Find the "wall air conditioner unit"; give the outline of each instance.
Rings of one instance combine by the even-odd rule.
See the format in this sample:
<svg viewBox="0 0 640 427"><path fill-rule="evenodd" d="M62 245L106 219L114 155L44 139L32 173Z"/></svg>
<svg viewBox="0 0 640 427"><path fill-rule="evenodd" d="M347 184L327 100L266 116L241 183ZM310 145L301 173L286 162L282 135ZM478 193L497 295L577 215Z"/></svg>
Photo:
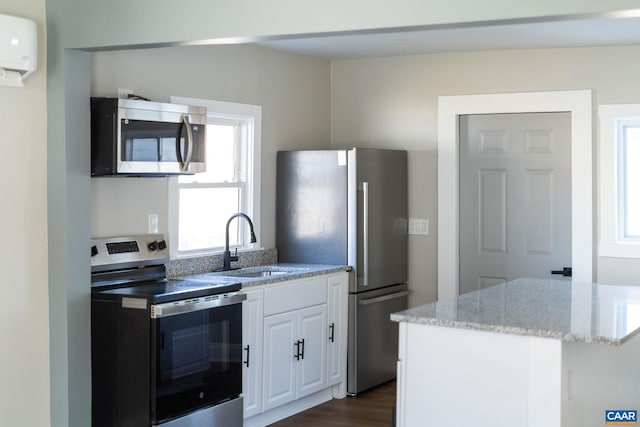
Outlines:
<svg viewBox="0 0 640 427"><path fill-rule="evenodd" d="M35 22L27 19L8 15L0 14L0 85L8 86L23 87L22 80L35 71L37 66L37 30Z"/></svg>

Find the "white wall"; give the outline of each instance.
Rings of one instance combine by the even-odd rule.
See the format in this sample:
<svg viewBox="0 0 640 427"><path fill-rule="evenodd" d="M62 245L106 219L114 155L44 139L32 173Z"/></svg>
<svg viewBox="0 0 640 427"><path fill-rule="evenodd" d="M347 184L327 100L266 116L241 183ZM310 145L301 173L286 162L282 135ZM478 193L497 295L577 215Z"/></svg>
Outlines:
<svg viewBox="0 0 640 427"><path fill-rule="evenodd" d="M339 61L332 62L331 116L332 128L332 145L367 145L408 149L414 161L409 165L420 169L410 171L410 217L429 217L433 229L437 227L435 215L437 170L437 96L444 95L585 89L594 89L596 103L637 103L640 99L640 87L637 83L637 77L640 73L640 46L531 50L513 50L419 55ZM437 257L434 234L426 237L412 236L412 248L419 249L410 255L410 286L412 290L411 305L421 304L436 299ZM598 258L598 280L603 282L640 283L640 260Z"/></svg>
<svg viewBox="0 0 640 427"><path fill-rule="evenodd" d="M91 94L95 96L116 96L118 87L131 89L138 95L158 101L168 102L171 95L262 105L263 109L261 184L261 246L269 248L275 245L275 160L277 151L287 149L320 149L329 147L329 61L278 52L258 47L236 45L232 46L196 46L93 53ZM147 232L147 216L151 213L159 213L159 232L168 232L167 213L168 209L167 178L92 178L92 236L105 236Z"/></svg>
<svg viewBox="0 0 640 427"><path fill-rule="evenodd" d="M47 271L46 138L46 65L45 0L23 0L19 2L5 2L0 9L0 13L18 16L34 20L37 24L39 40L38 70L24 81L24 88L0 87L0 158L4 159L0 174L0 198L2 205L0 212L0 231L3 241L0 251L0 270L2 274L2 288L6 299L0 312L0 426L44 426L49 424L50 395L49 390L49 311Z"/></svg>

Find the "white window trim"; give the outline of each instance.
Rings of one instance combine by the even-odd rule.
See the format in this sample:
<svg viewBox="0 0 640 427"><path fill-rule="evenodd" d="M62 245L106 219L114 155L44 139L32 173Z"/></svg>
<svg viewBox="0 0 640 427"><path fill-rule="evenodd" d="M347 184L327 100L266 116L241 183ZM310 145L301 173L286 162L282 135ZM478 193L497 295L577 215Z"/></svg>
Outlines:
<svg viewBox="0 0 640 427"><path fill-rule="evenodd" d="M247 185L245 189L252 196L247 199L246 213L252 218L257 242L252 247L260 247L261 237L260 195L261 167L261 129L262 107L258 105L245 104L186 97L170 96L170 102L188 105L203 106L209 111L214 111L218 115L230 118L240 118L253 117L252 125L254 131L249 130L249 135L253 134L253 138L249 138L247 145L248 152L252 153L253 167L247 169ZM174 259L179 258L186 258L224 252L223 250L203 251L191 254L187 253L178 253L177 221L178 217L178 192L177 177L171 177L168 181L168 195L169 205L168 209L170 258Z"/></svg>
<svg viewBox="0 0 640 427"><path fill-rule="evenodd" d="M636 119L640 118L640 104L614 104L612 105L600 105L599 110L599 135L600 139L599 168L599 216L600 220L599 229L599 256L606 257L640 258L640 241L632 239L623 239L619 237L620 223L621 214L618 193L618 181L619 177L618 162L618 122L622 120Z"/></svg>

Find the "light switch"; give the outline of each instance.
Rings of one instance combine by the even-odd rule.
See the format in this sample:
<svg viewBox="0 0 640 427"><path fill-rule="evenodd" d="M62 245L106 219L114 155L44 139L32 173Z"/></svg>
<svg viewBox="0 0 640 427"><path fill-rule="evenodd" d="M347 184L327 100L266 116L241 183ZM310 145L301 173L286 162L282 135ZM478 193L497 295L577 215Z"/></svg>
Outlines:
<svg viewBox="0 0 640 427"><path fill-rule="evenodd" d="M148 217L148 233L151 234L157 234L159 230L158 219L158 215L156 214L149 214Z"/></svg>
<svg viewBox="0 0 640 427"><path fill-rule="evenodd" d="M420 218L409 218L409 235L429 235L429 220Z"/></svg>

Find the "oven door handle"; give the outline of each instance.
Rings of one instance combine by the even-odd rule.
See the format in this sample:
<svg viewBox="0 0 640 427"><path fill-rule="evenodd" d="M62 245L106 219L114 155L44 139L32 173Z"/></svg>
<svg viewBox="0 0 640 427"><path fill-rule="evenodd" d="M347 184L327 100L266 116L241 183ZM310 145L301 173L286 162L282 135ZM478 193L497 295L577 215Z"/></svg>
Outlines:
<svg viewBox="0 0 640 427"><path fill-rule="evenodd" d="M210 309L237 304L241 304L243 300L247 299L246 293L238 292L219 295L213 295L179 301L151 305L150 315L152 319L160 318L197 311Z"/></svg>

